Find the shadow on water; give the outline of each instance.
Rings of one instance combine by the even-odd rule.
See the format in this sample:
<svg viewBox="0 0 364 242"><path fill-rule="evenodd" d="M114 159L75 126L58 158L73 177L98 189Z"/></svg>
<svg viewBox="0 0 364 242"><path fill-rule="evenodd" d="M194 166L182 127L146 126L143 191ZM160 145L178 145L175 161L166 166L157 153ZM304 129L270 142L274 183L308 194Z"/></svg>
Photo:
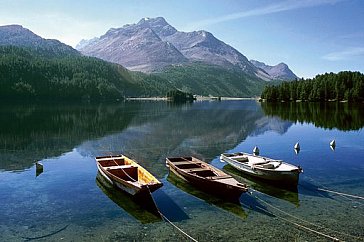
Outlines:
<svg viewBox="0 0 364 242"><path fill-rule="evenodd" d="M224 165L223 170L232 175L240 182L248 184L249 187L254 189L260 192L276 198L284 200L289 202L293 204L297 207L299 207L299 199L297 186L291 187L286 187L281 184L271 184L270 182L264 181L242 173L237 170L229 165Z"/></svg>
<svg viewBox="0 0 364 242"><path fill-rule="evenodd" d="M298 185L299 187L300 194L315 197L322 197L326 198L333 199L331 195L327 192L320 190L319 191L320 187L308 181L300 181Z"/></svg>
<svg viewBox="0 0 364 242"><path fill-rule="evenodd" d="M169 182L178 188L187 193L203 200L210 204L212 204L239 217L245 219L247 216L239 201L240 200L232 201L226 201L219 197L214 196L197 189L188 183L177 176L172 172L169 172L167 179Z"/></svg>
<svg viewBox="0 0 364 242"><path fill-rule="evenodd" d="M266 207L259 202L258 201L257 199L248 193L244 193L240 198L240 201L244 208L250 209L254 211L270 217L274 217L274 215L268 211Z"/></svg>
<svg viewBox="0 0 364 242"><path fill-rule="evenodd" d="M158 212L158 208L157 208L152 200L152 197L148 196L138 197L133 197L120 190L108 183L102 176L98 171L96 179L96 183L103 193L121 208L141 223L144 224L157 222L162 220L162 219Z"/></svg>
<svg viewBox="0 0 364 242"><path fill-rule="evenodd" d="M173 222L176 222L186 220L190 218L162 189L160 189L155 191L152 195L155 202L161 213L169 220Z"/></svg>

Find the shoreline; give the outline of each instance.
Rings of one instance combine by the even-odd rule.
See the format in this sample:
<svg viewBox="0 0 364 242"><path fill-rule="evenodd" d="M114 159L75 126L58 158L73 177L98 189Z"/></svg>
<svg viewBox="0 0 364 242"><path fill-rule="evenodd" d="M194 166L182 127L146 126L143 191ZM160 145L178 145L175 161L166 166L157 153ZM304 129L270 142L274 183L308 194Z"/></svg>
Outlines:
<svg viewBox="0 0 364 242"><path fill-rule="evenodd" d="M130 101L135 101L133 100L138 101L166 101L169 99L166 97L129 97L125 98L125 100Z"/></svg>
<svg viewBox="0 0 364 242"><path fill-rule="evenodd" d="M196 101L215 100L222 100L220 101L227 100L259 100L259 97L215 97L201 96L197 96L196 99ZM128 97L124 99L128 101L168 101L168 98L166 97Z"/></svg>

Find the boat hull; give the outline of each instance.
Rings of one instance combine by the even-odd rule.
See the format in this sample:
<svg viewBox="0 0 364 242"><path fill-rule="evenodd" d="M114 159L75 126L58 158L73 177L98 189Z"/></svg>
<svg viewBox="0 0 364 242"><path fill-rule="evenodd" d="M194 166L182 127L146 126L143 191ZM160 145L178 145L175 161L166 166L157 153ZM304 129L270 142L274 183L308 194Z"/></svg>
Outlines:
<svg viewBox="0 0 364 242"><path fill-rule="evenodd" d="M242 193L246 192L243 190L239 190L229 185L227 185L219 183L211 184L211 182L206 182L205 180L196 178L196 177L179 173L178 170L171 168L170 170L175 174L181 178L202 190L211 194L221 197L225 199L230 199L234 200L240 197Z"/></svg>
<svg viewBox="0 0 364 242"><path fill-rule="evenodd" d="M100 157L96 157L97 165L98 170L105 179L108 182L123 191L133 196L141 196L145 194L149 194L154 191L161 187L164 185L155 178L147 171L142 167L132 160L124 156L120 155L121 156ZM118 161L119 160L127 160L126 166L116 164L115 168L109 169L110 165L105 167L100 163L103 161L114 160ZM127 174L128 173L126 169L131 168L137 169L137 173L134 178ZM147 184L142 184L139 180L146 177L150 179L151 182ZM121 178L120 175L115 174L114 170L123 170L122 172L123 176L125 174L124 179ZM129 178L126 181L125 178Z"/></svg>
<svg viewBox="0 0 364 242"><path fill-rule="evenodd" d="M104 169L99 166L98 165L98 170L103 177L111 184L129 194L134 196L134 195L148 192L147 188L142 189L142 188L134 186L131 185L126 182L124 182L114 179L108 175L105 173L107 173Z"/></svg>
<svg viewBox="0 0 364 242"><path fill-rule="evenodd" d="M299 168L288 171L280 171L269 169L256 168L252 167L247 164L242 163L230 158L223 155L221 155L220 159L240 171L244 173L253 177L265 180L284 184L289 185L297 185L301 171Z"/></svg>
<svg viewBox="0 0 364 242"><path fill-rule="evenodd" d="M194 186L204 191L219 197L230 200L235 200L239 198L241 194L247 191L246 185L240 184L241 186L236 185L239 184L235 179L230 176L227 179L230 181L234 180L233 184L228 184L232 182L225 182L224 179L218 180L213 180L207 179L203 177L197 176L184 171L184 170L177 167L172 163L168 161L167 157L167 164L172 172L179 177L190 183ZM207 165L209 164L204 163Z"/></svg>

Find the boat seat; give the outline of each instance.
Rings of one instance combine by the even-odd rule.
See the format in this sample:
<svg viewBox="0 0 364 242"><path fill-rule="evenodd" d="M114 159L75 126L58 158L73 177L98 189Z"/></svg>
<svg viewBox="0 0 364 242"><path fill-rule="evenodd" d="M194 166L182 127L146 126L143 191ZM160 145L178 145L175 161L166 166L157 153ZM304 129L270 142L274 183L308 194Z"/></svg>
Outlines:
<svg viewBox="0 0 364 242"><path fill-rule="evenodd" d="M201 168L193 168L181 169L188 172L206 171L210 171L211 170L207 168L203 168L199 167Z"/></svg>
<svg viewBox="0 0 364 242"><path fill-rule="evenodd" d="M178 166L179 165L183 165L192 164L201 165L201 162L197 162L187 161L179 161L177 162L172 162L174 165Z"/></svg>
<svg viewBox="0 0 364 242"><path fill-rule="evenodd" d="M123 157L115 156L113 157L107 157L97 158L98 161L103 161L112 160L110 161L115 160L120 160L125 159Z"/></svg>
<svg viewBox="0 0 364 242"><path fill-rule="evenodd" d="M106 167L106 170L121 169L130 168L135 167L137 166L129 165L121 165L119 166L114 166Z"/></svg>
<svg viewBox="0 0 364 242"><path fill-rule="evenodd" d="M266 163L268 164L261 164L260 166L267 169L271 169L275 168L275 165L271 163Z"/></svg>
<svg viewBox="0 0 364 242"><path fill-rule="evenodd" d="M249 160L247 156L235 156L231 157L228 157L236 161L241 162L248 162Z"/></svg>
<svg viewBox="0 0 364 242"><path fill-rule="evenodd" d="M222 176L214 176L207 177L205 178L213 180L224 179L230 178L233 176L228 175L224 175Z"/></svg>
<svg viewBox="0 0 364 242"><path fill-rule="evenodd" d="M261 165L269 163L271 161L263 160L265 161L260 161L252 162L252 165Z"/></svg>

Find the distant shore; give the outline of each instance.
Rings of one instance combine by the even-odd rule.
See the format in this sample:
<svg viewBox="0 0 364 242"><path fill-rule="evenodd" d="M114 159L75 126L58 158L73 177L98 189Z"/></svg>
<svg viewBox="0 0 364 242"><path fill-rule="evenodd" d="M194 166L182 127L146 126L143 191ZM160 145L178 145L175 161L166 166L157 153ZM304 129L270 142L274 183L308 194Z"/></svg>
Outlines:
<svg viewBox="0 0 364 242"><path fill-rule="evenodd" d="M127 97L126 100L131 101L135 100L138 101L166 101L168 100L167 97Z"/></svg>
<svg viewBox="0 0 364 242"><path fill-rule="evenodd" d="M259 100L259 97L220 97L202 96L197 96L196 99L196 101L213 100ZM127 97L126 100L131 101L168 101L168 98L166 97Z"/></svg>

